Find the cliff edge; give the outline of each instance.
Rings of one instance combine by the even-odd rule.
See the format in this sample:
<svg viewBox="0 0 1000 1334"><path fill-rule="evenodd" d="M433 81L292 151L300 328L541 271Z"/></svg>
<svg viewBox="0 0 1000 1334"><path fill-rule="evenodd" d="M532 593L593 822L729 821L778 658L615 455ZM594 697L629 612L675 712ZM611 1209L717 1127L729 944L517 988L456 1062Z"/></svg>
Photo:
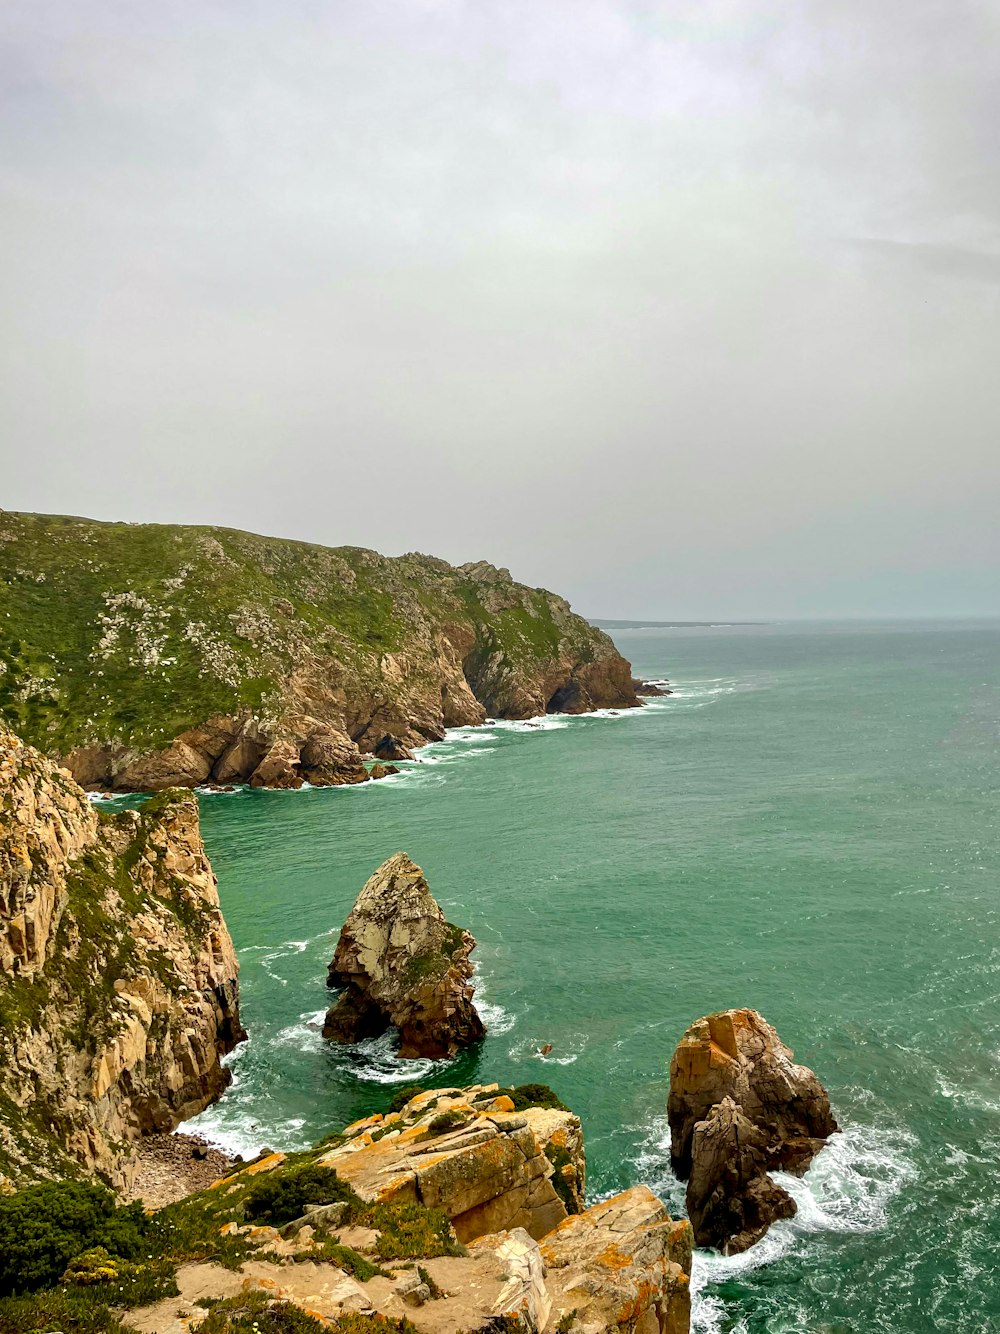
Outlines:
<svg viewBox="0 0 1000 1334"><path fill-rule="evenodd" d="M231 1078L219 1059L244 1037L239 1018L237 958L220 910L215 879L200 836L196 798L190 792L164 791L137 810L100 815L70 776L0 725L0 1174L16 1181L95 1169L117 1184L125 1178L127 1145L144 1134L169 1130L216 1100Z"/></svg>

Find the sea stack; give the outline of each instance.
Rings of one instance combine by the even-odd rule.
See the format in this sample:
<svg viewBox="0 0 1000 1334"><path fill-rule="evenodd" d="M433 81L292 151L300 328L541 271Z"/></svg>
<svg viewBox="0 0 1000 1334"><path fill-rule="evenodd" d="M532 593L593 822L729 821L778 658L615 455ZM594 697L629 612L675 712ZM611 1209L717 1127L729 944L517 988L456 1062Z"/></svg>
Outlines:
<svg viewBox="0 0 1000 1334"><path fill-rule="evenodd" d="M468 958L477 943L469 932L448 922L430 892L421 869L402 851L385 862L366 883L345 923L328 973L327 986L343 990L326 1017L322 1036L336 1042L355 1043L395 1027L400 1035L400 1058L447 1058L484 1037L485 1027L473 1004L472 967Z"/></svg>
<svg viewBox="0 0 1000 1334"><path fill-rule="evenodd" d="M745 1250L761 1239L772 1222L795 1215L795 1201L767 1175L771 1169L802 1175L837 1126L826 1091L812 1070L793 1063L793 1055L761 1015L750 1009L733 1009L700 1018L683 1034L671 1062L668 1110L672 1164L680 1179L688 1181L687 1206L697 1245L716 1247L729 1255Z"/></svg>

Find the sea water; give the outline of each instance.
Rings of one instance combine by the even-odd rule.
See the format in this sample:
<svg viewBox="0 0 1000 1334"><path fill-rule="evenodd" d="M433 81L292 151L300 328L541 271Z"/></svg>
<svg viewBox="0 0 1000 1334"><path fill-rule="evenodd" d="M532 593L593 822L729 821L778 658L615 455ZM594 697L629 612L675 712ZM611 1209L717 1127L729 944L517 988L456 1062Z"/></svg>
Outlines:
<svg viewBox="0 0 1000 1334"><path fill-rule="evenodd" d="M237 1151L301 1147L384 1103L402 1083L548 1082L584 1120L591 1199L645 1181L681 1212L684 1190L670 1177L665 1110L670 1056L685 1026L703 1013L732 1005L758 1008L829 1089L842 1129L803 1180L784 1179L800 1210L743 1257L695 1256L695 1329L753 1334L1000 1330L1000 628L996 623L723 626L615 633L638 674L669 678L675 693L633 711L456 729L397 777L352 788L205 796L202 824L242 969L243 1017L252 1037L231 1059L234 1083L221 1102L192 1124ZM398 1062L389 1037L345 1049L322 1042L326 972L341 925L366 877L397 849L416 859L448 916L477 937L477 999L490 1031L480 1047L449 1063Z"/></svg>

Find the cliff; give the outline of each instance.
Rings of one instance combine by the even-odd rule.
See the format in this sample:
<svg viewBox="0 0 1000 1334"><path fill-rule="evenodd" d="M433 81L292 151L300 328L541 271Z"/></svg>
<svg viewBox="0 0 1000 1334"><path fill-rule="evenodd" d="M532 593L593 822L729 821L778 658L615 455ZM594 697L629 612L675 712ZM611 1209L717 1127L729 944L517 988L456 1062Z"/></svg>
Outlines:
<svg viewBox="0 0 1000 1334"><path fill-rule="evenodd" d="M204 1108L219 1095L230 1079L219 1058L240 1040L237 959L220 910L215 880L200 837L196 799L189 792L165 791L137 810L109 816L96 813L81 788L62 770L0 726L0 1174L16 1180L95 1169L117 1183L129 1172L123 1154L129 1142L149 1132L168 1130Z"/></svg>
<svg viewBox="0 0 1000 1334"><path fill-rule="evenodd" d="M153 791L171 785L252 781L271 786L366 781L368 774L360 758L389 736L405 748L440 738L447 726L481 723L488 716L520 718L551 712L638 705L629 667L606 634L590 625L552 593L515 583L507 571L482 562L455 567L425 554L388 558L360 548L329 548L217 528L97 523L85 519L0 512L0 716L30 742L63 762L84 786Z"/></svg>

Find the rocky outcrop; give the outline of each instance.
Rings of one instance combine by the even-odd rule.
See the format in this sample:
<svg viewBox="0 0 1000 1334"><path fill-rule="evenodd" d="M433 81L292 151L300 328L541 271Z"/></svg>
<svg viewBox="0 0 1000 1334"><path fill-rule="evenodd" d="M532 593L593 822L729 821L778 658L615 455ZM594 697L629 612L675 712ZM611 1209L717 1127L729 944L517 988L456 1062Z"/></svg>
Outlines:
<svg viewBox="0 0 1000 1334"><path fill-rule="evenodd" d="M399 1032L401 1057L447 1057L482 1038L486 1030L473 1004L472 967L468 959L476 944L470 933L447 922L419 867L400 851L381 866L364 886L341 932L328 977L329 987L343 989L327 1015L322 1035L330 1040L350 1044L382 1033L392 1026Z"/></svg>
<svg viewBox="0 0 1000 1334"><path fill-rule="evenodd" d="M673 691L663 682L656 682L633 678L632 685L636 693L640 698L653 697L663 697L672 695Z"/></svg>
<svg viewBox="0 0 1000 1334"><path fill-rule="evenodd" d="M278 1229L254 1226L243 1210L247 1187L267 1174L295 1173L301 1166L276 1153L262 1158L188 1202L192 1212L212 1209L212 1233L241 1239L252 1255L238 1270L207 1263L183 1266L176 1275L179 1296L124 1315L125 1324L146 1334L177 1328L193 1308L221 1297L232 1298L234 1329L241 1297L251 1290L288 1307L288 1326L295 1322L295 1306L331 1324L350 1312L367 1313L373 1327L402 1320L425 1334L559 1334L568 1329L585 1334L689 1334L692 1241L690 1224L671 1220L662 1202L641 1185L568 1216L556 1198L530 1209L525 1202L555 1175L543 1151L541 1130L582 1146L578 1119L566 1109L526 1106L514 1113L512 1093L524 1102L526 1088L506 1092L494 1084L425 1091L396 1112L360 1121L310 1152L311 1163L334 1168L341 1181L335 1202L311 1204L305 1214ZM394 1219L406 1220L406 1259L381 1242L393 1233ZM333 1229L353 1277L322 1256ZM433 1244L423 1258L411 1243L420 1236ZM361 1202L345 1203L343 1182L350 1182ZM450 1233L439 1209L453 1221Z"/></svg>
<svg viewBox="0 0 1000 1334"><path fill-rule="evenodd" d="M642 1334L688 1334L691 1309L690 1284L692 1237L689 1223L672 1221L663 1203L647 1188L639 1185L564 1221L540 1242L554 1311L576 1313L574 1329Z"/></svg>
<svg viewBox="0 0 1000 1334"><path fill-rule="evenodd" d="M200 839L196 799L188 792L165 792L138 810L98 816L76 782L11 733L0 728L0 1171L15 1178L62 1172L70 1159L120 1180L126 1172L122 1148L142 1134L168 1130L214 1101L230 1079L219 1059L241 1039L236 956L220 911L215 879Z"/></svg>
<svg viewBox="0 0 1000 1334"><path fill-rule="evenodd" d="M208 784L326 785L366 781L361 755L392 741L382 760L405 759L414 748L442 738L446 728L483 723L488 716L523 718L548 712L638 706L629 666L604 632L588 624L556 595L516 583L507 571L482 562L456 567L417 552L393 559L356 548L331 549L220 529L123 525L0 511L0 588L7 588L9 613L0 626L0 717L67 766L82 785L124 791Z"/></svg>
<svg viewBox="0 0 1000 1334"><path fill-rule="evenodd" d="M735 1253L757 1242L773 1221L794 1215L794 1200L766 1174L773 1169L802 1174L837 1127L826 1091L811 1070L794 1064L792 1052L782 1044L775 1030L754 1010L737 1008L700 1018L682 1037L671 1062L668 1110L673 1168L688 1183L687 1204L697 1243Z"/></svg>
<svg viewBox="0 0 1000 1334"><path fill-rule="evenodd" d="M415 759L413 753L394 736L387 734L378 741L374 747L373 753L376 759L387 761L396 761L401 760L406 761Z"/></svg>
<svg viewBox="0 0 1000 1334"><path fill-rule="evenodd" d="M586 1176L579 1119L572 1112L533 1107L515 1113L513 1101L495 1084L463 1088L433 1089L416 1095L399 1113L369 1117L345 1130L347 1142L324 1155L319 1162L334 1168L366 1200L407 1200L443 1210L451 1220L460 1241L468 1242L487 1233L522 1227L537 1240L568 1216L566 1192L556 1188L557 1166L545 1151L561 1127L566 1143L574 1144L573 1168L581 1184Z"/></svg>

